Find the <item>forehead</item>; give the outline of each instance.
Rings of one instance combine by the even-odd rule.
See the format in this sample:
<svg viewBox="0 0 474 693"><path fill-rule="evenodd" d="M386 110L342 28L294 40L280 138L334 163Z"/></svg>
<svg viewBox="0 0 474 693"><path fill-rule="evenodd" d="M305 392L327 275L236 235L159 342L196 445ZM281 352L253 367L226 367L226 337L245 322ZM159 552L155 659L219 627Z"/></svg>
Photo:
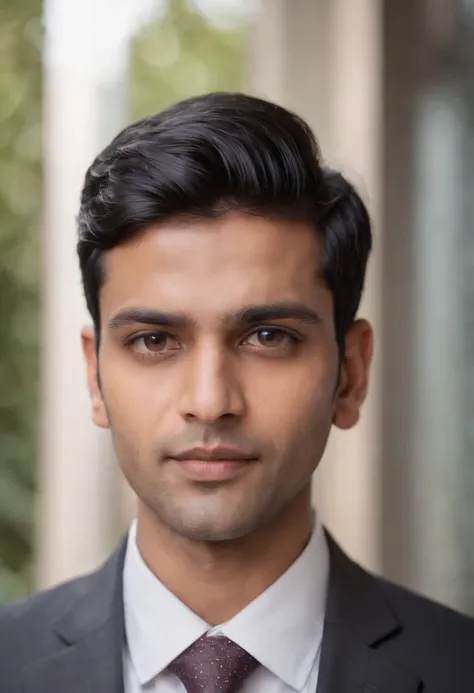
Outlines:
<svg viewBox="0 0 474 693"><path fill-rule="evenodd" d="M220 219L194 222L176 220L151 227L129 242L106 253L104 282L101 292L101 310L109 314L125 307L138 305L199 313L235 309L250 303L268 303L284 300L315 300L327 290L318 275L319 261L319 250L316 232L304 223L271 220L231 212Z"/></svg>

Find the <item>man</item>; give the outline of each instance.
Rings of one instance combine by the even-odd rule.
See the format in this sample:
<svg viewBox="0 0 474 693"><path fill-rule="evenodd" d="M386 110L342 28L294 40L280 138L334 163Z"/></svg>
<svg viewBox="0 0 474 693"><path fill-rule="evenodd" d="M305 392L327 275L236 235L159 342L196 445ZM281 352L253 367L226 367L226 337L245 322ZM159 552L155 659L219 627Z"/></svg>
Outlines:
<svg viewBox="0 0 474 693"><path fill-rule="evenodd" d="M355 426L366 394L373 339L371 326L357 315L372 238L368 214L356 191L340 174L323 168L313 135L302 120L279 107L245 95L211 94L179 103L164 112L129 126L100 154L87 173L81 201L78 250L86 299L94 326L81 332L95 424L110 429L118 461L139 501L137 518L125 542L100 571L6 608L0 617L0 693L201 693L291 693L417 693L473 692L474 688L474 622L372 576L353 563L322 528L311 507L311 477L323 454L332 425L345 429Z"/></svg>

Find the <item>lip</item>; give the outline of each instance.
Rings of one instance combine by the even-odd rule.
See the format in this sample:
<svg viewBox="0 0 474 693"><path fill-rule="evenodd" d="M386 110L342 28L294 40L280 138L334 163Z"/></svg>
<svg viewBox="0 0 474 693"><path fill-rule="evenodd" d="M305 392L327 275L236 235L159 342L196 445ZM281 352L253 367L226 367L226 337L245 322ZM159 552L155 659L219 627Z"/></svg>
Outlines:
<svg viewBox="0 0 474 693"><path fill-rule="evenodd" d="M177 463L181 472L190 480L211 482L222 481L234 478L247 470L252 462L258 459L247 452L234 447L226 446L219 446L215 447L196 447L185 451L170 458Z"/></svg>
<svg viewBox="0 0 474 693"><path fill-rule="evenodd" d="M171 457L179 462L183 461L198 460L208 462L231 461L247 461L254 460L255 456L248 452L232 446L216 446L210 447L200 446L189 449Z"/></svg>

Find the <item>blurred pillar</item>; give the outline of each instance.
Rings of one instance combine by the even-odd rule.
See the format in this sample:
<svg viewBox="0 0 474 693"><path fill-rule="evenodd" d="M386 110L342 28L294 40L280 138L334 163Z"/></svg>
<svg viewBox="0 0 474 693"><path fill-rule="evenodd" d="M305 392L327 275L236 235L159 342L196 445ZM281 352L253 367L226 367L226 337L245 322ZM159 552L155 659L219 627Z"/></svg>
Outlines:
<svg viewBox="0 0 474 693"><path fill-rule="evenodd" d="M424 15L430 4L424 0L400 0L396 4L384 0L384 165L383 176L385 189L382 222L384 230L384 294L383 329L385 338L383 376L385 397L382 402L383 432L385 453L382 485L384 498L382 521L384 530L383 553L384 574L409 587L422 586L416 581L414 571L417 549L415 470L419 463L416 450L417 431L415 398L417 376L416 353L416 328L421 316L417 315L416 300L418 281L415 256L416 236L414 217L417 196L416 153L416 112L426 78L427 58L427 41Z"/></svg>
<svg viewBox="0 0 474 693"><path fill-rule="evenodd" d="M379 341L381 282L380 271L381 241L378 224L380 204L380 132L382 20L380 0L262 0L260 17L253 41L251 79L253 91L281 103L303 116L314 129L328 163L340 167L359 187L367 200L374 223L376 246L370 267L361 313L373 323ZM341 433L334 430L323 462L315 477L314 493L316 502L326 523L346 549L360 561L372 569L379 569L381 560L380 496L381 492L380 395L379 359L381 348L378 344L371 384L371 391L361 422L353 431Z"/></svg>
<svg viewBox="0 0 474 693"><path fill-rule="evenodd" d="M249 82L252 92L288 107L304 117L314 130L325 153L332 143L331 108L332 77L328 62L331 51L332 37L330 33L332 0L260 0L260 9L254 29L250 50Z"/></svg>
<svg viewBox="0 0 474 693"><path fill-rule="evenodd" d="M84 304L75 249L76 235L75 221L84 174L97 152L126 122L126 94L127 44L132 31L149 12L152 2L131 3L106 0L46 0L44 148L45 176L45 219L43 248L41 422L41 449L38 476L38 511L36 553L37 562L36 587L43 588L93 568L101 562L112 544L116 509L115 473L108 435L94 428L90 420L90 408L80 347L80 328L91 321Z"/></svg>
<svg viewBox="0 0 474 693"><path fill-rule="evenodd" d="M464 439L466 427L464 393L467 361L464 346L467 307L463 294L463 262L467 256L463 233L469 226L463 214L465 195L465 160L470 131L466 114L472 99L463 91L463 64L472 41L462 7L465 3L449 0L399 0L398 4L385 1L385 161L384 165L385 197L383 225L385 233L384 386L388 396L383 401L384 438L386 451L384 473L384 572L393 579L458 608L466 608L463 598L465 587L472 582L463 562L469 560L461 529L471 505L462 503L469 481L461 472L468 456Z"/></svg>
<svg viewBox="0 0 474 693"><path fill-rule="evenodd" d="M367 283L359 315L369 319L375 330L376 346L368 399L364 406L360 423L349 432L334 431L322 471L321 505L329 524L350 552L372 570L381 570L382 529L380 519L382 456L381 433L381 384L380 371L382 350L381 303L383 284L381 265L383 240L379 223L382 191L381 174L382 32L381 4L379 0L333 0L332 7L331 53L327 64L333 66L331 119L334 145L330 158L357 186L367 203L373 223L374 249L368 268Z"/></svg>

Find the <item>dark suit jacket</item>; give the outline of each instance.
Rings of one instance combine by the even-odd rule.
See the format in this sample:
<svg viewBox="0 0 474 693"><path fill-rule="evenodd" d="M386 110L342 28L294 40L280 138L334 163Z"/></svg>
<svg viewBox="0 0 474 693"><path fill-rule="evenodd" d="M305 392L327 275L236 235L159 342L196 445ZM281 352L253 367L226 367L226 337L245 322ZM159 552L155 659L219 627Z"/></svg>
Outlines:
<svg viewBox="0 0 474 693"><path fill-rule="evenodd" d="M474 620L421 598L370 575L354 563L329 538L331 558L330 582L317 693L474 693ZM125 542L100 571L34 596L23 602L6 607L0 613L0 693L123 693L122 668L122 647L124 635L121 580L125 549Z"/></svg>

